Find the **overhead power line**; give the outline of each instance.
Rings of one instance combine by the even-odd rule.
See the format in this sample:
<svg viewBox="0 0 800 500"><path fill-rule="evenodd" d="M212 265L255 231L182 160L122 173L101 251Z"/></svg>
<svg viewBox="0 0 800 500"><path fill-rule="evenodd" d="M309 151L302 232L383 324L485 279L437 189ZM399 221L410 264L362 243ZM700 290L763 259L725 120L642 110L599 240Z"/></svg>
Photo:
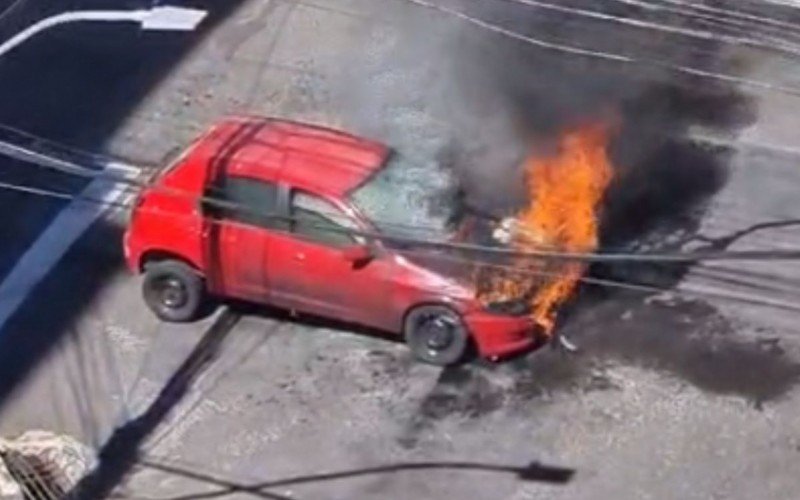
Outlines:
<svg viewBox="0 0 800 500"><path fill-rule="evenodd" d="M490 32L534 46L547 50L613 62L626 65L635 65L648 66L669 71L680 74L740 85L746 87L800 97L800 88L791 86L778 85L760 80L752 79L654 59L644 59L612 52L589 49L561 43L548 41L524 34L471 15L459 10L431 3L426 0L399 0L447 15Z"/></svg>
<svg viewBox="0 0 800 500"><path fill-rule="evenodd" d="M344 228L331 228L325 227L330 230L369 239L387 240L394 243L434 249L460 251L489 256L579 261L588 262L657 262L690 263L705 261L744 260L800 260L800 247L796 250L710 251L692 252L654 253L583 253L543 250L520 251L507 248L406 237L369 231ZM290 215L272 213L262 213L240 203L232 202L208 195L200 195L185 190L155 185L149 185L145 182L124 177L103 176L103 172L87 170L80 173L70 166L65 171L62 164L55 162L44 165L62 171L92 178L98 178L138 188L158 189L162 193L195 200L222 209L235 210L258 218L282 221L290 223L299 221ZM19 187L5 183L2 188L64 199L65 193L50 191L27 187ZM90 202L98 200L85 199Z"/></svg>
<svg viewBox="0 0 800 500"><path fill-rule="evenodd" d="M580 253L544 250L540 251L518 251L511 249L482 245L455 243L397 236L369 231L343 228L331 230L369 239L382 239L395 243L435 249L463 251L485 255L543 259L566 260L590 262L661 262L688 263L717 260L800 260L800 250L776 250L677 252L671 253ZM105 178L107 180L141 188L146 187L179 197L195 199L221 209L237 210L242 213L261 218L283 221L288 223L297 222L297 218L288 215L272 213L261 213L241 204L210 196L202 196L180 189L153 186L125 178ZM65 194L56 192L45 193L41 190L37 193L32 193L32 188L24 187L20 189L5 183L5 189L23 190L30 193L63 198Z"/></svg>
<svg viewBox="0 0 800 500"><path fill-rule="evenodd" d="M0 13L0 21L4 19L10 15L29 0L16 0Z"/></svg>
<svg viewBox="0 0 800 500"><path fill-rule="evenodd" d="M752 35L769 33L766 39L780 41L786 39L781 37L800 37L800 27L774 19L744 14L732 9L717 9L700 4L696 4L673 0L662 0L658 3L642 0L611 0L616 2L640 8L642 10L652 12L664 12L707 23L727 29L732 29Z"/></svg>
<svg viewBox="0 0 800 500"><path fill-rule="evenodd" d="M639 29L658 31L687 37L736 45L743 45L770 50L778 50L794 56L800 55L797 45L787 44L766 43L751 37L737 37L710 31L651 22L629 17L622 17L599 11L572 7L534 0L493 0L547 10L619 24Z"/></svg>
<svg viewBox="0 0 800 500"><path fill-rule="evenodd" d="M746 294L734 292L729 293L710 290L679 290L660 288L651 285L582 276L578 281L599 286L651 293L673 293L728 300L800 312L800 306ZM536 275L550 277L557 277L558 273L534 272L520 267L483 260L474 259L442 253L436 254L436 258L454 260L484 267L513 271L515 273ZM653 255L641 254L595 254L588 258L566 259L586 261L615 257L612 261L663 262L662 260L652 260ZM477 255L486 255L487 248L474 245L444 244L435 244L416 239L418 248L438 249L442 250L465 249L476 250ZM396 238L344 229L338 230L325 226L326 230L336 231L356 236L365 236L397 242ZM519 253L518 257L546 259L555 257L565 261L563 254L552 252L542 252L542 256L536 252ZM745 260L764 260L771 252L737 252L749 257ZM401 248L396 250L401 254L424 256L430 257L431 253L423 253L412 248ZM703 259L704 255L700 254L693 259L671 259L666 262L679 263L692 263ZM497 248L490 248L504 254L514 254L513 251ZM281 216L282 220L290 220L293 218ZM242 225L238 223L226 221L227 224ZM98 200L84 200L88 202L98 202ZM641 261L633 257L643 257ZM791 252L795 256L800 252ZM399 239L403 242L408 242L408 240ZM211 221L216 224L221 221ZM665 257L674 257L672 254Z"/></svg>
<svg viewBox="0 0 800 500"><path fill-rule="evenodd" d="M800 312L800 304L762 297L748 293L717 290L697 286L680 288L675 287L669 288L656 286L651 284L600 278L584 275L576 279L577 282L608 288L651 294L669 294L699 298L709 298L761 306L765 306L795 312ZM457 262L471 263L477 266L509 272L515 275L551 278L558 278L564 276L556 271L540 271L512 265L470 260L450 254L442 254L435 256L442 260ZM432 257L428 253L412 250L404 250L400 253L407 255L415 255L419 257Z"/></svg>
<svg viewBox="0 0 800 500"><path fill-rule="evenodd" d="M753 22L787 29L800 32L800 27L792 23L769 16L755 14L731 8L725 8L715 7L695 2L684 0L659 0L663 3L682 6L693 10L707 12L748 20Z"/></svg>
<svg viewBox="0 0 800 500"><path fill-rule="evenodd" d="M800 8L800 3L798 3L798 0L760 0L764 3L771 4L792 9L796 9Z"/></svg>

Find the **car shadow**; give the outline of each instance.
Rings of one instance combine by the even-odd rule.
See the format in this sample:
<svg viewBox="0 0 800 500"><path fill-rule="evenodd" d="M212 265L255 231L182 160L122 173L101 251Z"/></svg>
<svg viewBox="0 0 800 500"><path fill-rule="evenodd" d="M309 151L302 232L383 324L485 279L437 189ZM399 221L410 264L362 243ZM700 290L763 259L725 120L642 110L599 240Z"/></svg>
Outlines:
<svg viewBox="0 0 800 500"><path fill-rule="evenodd" d="M240 313L257 317L285 322L305 327L334 330L344 333L348 333L395 343L404 343L402 335L339 319L319 316L301 312L294 313L288 310L266 305L256 304L242 301L226 300L225 304Z"/></svg>
<svg viewBox="0 0 800 500"><path fill-rule="evenodd" d="M246 302L226 300L224 304L243 314L279 321L306 327L331 330L384 341L394 344L406 344L402 334L388 331L334 318L318 316L306 313L293 313L287 310L267 305L255 304ZM549 344L547 339L539 335L533 344L529 347L495 360L490 360L479 355L474 341L470 342L466 353L459 365L470 364L487 367L500 362L509 362L523 358L535 351ZM204 317L208 317L216 311L213 305L204 311Z"/></svg>

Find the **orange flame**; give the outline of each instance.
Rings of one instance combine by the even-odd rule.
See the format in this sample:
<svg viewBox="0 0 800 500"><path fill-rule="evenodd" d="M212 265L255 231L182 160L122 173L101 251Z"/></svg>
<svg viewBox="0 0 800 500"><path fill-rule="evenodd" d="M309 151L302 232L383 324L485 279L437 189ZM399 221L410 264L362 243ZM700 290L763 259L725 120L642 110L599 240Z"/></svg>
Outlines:
<svg viewBox="0 0 800 500"><path fill-rule="evenodd" d="M598 244L598 230L597 213L599 204L612 177L612 169L607 154L609 132L607 126L592 124L569 130L560 137L556 154L547 157L529 156L524 165L530 204L515 217L509 245L522 252L543 250L582 253L594 252ZM532 318L550 335L554 327L558 308L571 296L585 269L585 264L580 262L552 261L545 262L532 259L521 259L513 264L513 271L501 275L495 273L484 290L478 294L484 302L524 298L529 301Z"/></svg>

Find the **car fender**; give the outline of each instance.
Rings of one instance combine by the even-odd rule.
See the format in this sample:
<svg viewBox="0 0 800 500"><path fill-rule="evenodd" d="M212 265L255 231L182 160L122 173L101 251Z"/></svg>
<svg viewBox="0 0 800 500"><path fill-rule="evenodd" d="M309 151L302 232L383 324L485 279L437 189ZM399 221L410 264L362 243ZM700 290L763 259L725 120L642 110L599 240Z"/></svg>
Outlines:
<svg viewBox="0 0 800 500"><path fill-rule="evenodd" d="M202 274L202 267L200 262L182 253L162 248L151 247L140 252L137 260L136 261L138 264L137 268L138 272L144 272L146 264L149 262L157 262L167 260L177 260L185 263Z"/></svg>

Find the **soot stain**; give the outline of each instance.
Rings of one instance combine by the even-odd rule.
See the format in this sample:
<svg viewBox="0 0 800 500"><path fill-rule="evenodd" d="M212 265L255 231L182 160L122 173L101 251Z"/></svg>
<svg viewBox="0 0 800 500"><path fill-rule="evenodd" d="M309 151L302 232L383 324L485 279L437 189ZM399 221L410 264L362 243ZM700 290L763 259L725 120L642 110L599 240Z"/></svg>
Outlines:
<svg viewBox="0 0 800 500"><path fill-rule="evenodd" d="M579 337L582 346L592 357L655 370L678 378L705 392L716 394L737 396L747 399L757 408L786 394L800 381L800 361L789 357L780 344L780 338L763 335L756 338L748 338L736 333L732 324L711 306L701 301L674 300L670 302L631 300L617 300L586 310L582 316L564 329Z"/></svg>
<svg viewBox="0 0 800 500"><path fill-rule="evenodd" d="M406 449L416 447L422 436L433 427L435 423L450 417L459 417L470 420L478 419L501 409L504 405L507 397L504 390L495 384L489 376L477 367L464 365L445 368L441 371L434 387L423 399L397 442Z"/></svg>
<svg viewBox="0 0 800 500"><path fill-rule="evenodd" d="M477 363L443 369L434 387L421 402L398 442L410 449L438 422L451 417L469 421L479 419L500 411L530 411L530 401L546 405L556 393L581 395L597 391L621 390L608 372L619 366L635 366L676 378L706 393L742 397L760 411L765 403L779 399L800 382L800 362L787 354L779 339L762 329L754 339L735 333L734 326L711 306L701 301L674 300L667 302L628 297L583 307L564 328L563 332L578 341L581 347L579 354L567 354L555 349L545 348L524 357L501 364ZM510 384L499 382L504 375L511 378Z"/></svg>
<svg viewBox="0 0 800 500"><path fill-rule="evenodd" d="M521 408L531 400L546 402L553 393L559 391L587 392L613 390L617 388L613 381L605 373L605 364L592 360L587 363L576 363L558 351L547 349L528 357L500 364L475 362L471 364L446 368L442 370L434 387L422 400L397 441L403 448L415 448L423 436L434 428L436 423L449 418L460 418L466 423L480 419L502 410L512 411ZM511 374L510 383L500 383L501 379Z"/></svg>
<svg viewBox="0 0 800 500"><path fill-rule="evenodd" d="M781 339L763 330L747 337L736 332L734 326L714 308L705 302L694 300L655 301L617 295L614 301L601 301L592 305L580 304L561 331L579 343L581 351L576 355L554 355L550 353L536 353L512 364L516 373L514 391L517 398L539 398L558 391L575 393L616 388L605 372L611 366L635 366L674 377L706 393L742 397L760 410L766 402L778 400L800 383L800 361L791 357L781 345Z"/></svg>
<svg viewBox="0 0 800 500"><path fill-rule="evenodd" d="M474 103L492 103L498 95L511 111L510 118L525 147L532 140L541 146L574 124L594 119L619 123L608 148L615 174L600 209L600 249L607 252L678 252L697 239L708 206L728 181L732 149L700 144L692 139L695 129L732 136L758 120L757 101L734 86L648 71L633 75L605 64L573 61L524 47L475 35L461 37L459 45L470 54L458 68L463 74L459 84ZM800 362L789 358L776 338L748 339L734 332L731 324L704 302L686 301L669 304L649 302L600 287L582 294L561 314L563 331L581 343L581 354L568 356L547 348L497 367L472 365L444 370L434 388L421 403L409 429L414 437L434 422L452 416L476 418L531 400L544 401L555 392L581 393L617 389L607 370L616 365L633 365L673 376L708 393L742 396L758 407L787 393L800 380ZM442 163L458 175L459 184L445 205L465 205L493 214L515 213L529 200L517 190L522 184L519 168L507 168L505 155L496 155L495 136L484 134L489 140L486 155L483 141L468 141L469 149L460 143L444 153ZM491 2L478 2L476 9L523 32L554 35L589 46L649 51L673 55L677 64L724 67L726 53L713 43L692 45L705 55L687 50L667 51L661 40L617 30L585 30L583 24L553 22L553 17L539 16ZM658 289L670 289L688 273L689 265L624 262L591 267L590 277L645 284ZM512 383L501 386L495 372L511 373ZM453 225L467 210L455 210Z"/></svg>

